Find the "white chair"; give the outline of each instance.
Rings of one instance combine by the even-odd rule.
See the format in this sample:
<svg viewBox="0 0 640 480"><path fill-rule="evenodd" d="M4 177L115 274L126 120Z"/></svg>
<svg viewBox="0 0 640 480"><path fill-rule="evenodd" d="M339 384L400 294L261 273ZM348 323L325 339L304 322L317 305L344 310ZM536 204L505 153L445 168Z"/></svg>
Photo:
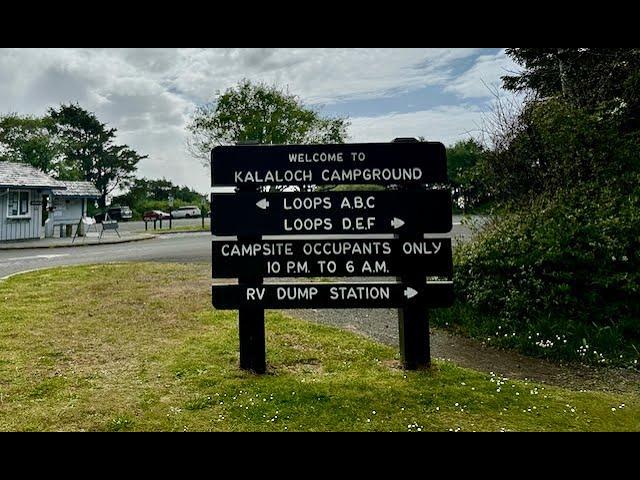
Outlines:
<svg viewBox="0 0 640 480"><path fill-rule="evenodd" d="M83 244L92 226L96 234L98 234L97 224L96 220L92 217L87 217L83 215L77 227L73 238L72 243L74 242L79 233L81 228L84 230L83 235Z"/></svg>

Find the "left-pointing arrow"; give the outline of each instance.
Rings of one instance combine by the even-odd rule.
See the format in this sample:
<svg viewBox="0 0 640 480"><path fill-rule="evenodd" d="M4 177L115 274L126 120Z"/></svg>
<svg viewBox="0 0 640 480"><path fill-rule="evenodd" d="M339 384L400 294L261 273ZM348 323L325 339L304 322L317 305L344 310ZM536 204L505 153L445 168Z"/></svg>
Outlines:
<svg viewBox="0 0 640 480"><path fill-rule="evenodd" d="M269 206L269 201L265 198L264 198L259 201L255 204L261 209L266 210Z"/></svg>

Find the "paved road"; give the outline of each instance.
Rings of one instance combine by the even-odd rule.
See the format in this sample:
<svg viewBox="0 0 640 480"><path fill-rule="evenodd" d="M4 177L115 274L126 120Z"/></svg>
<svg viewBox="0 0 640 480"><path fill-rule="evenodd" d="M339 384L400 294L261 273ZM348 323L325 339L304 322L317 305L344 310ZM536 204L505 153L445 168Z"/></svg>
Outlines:
<svg viewBox="0 0 640 480"><path fill-rule="evenodd" d="M39 249L12 250L0 251L0 278L23 271L58 266L97 263L132 261L191 262L211 262L211 238L209 232L202 233L192 233L161 235L154 239L140 242L109 245ZM454 220L453 239L467 238L470 234L470 229L464 225L460 225L461 218L456 216Z"/></svg>
<svg viewBox="0 0 640 480"><path fill-rule="evenodd" d="M209 262L211 255L211 238L209 233L200 233L161 235L154 239L131 243L82 247L73 247L46 249L12 250L0 251L0 278L20 271L59 266L96 263L131 261L201 262Z"/></svg>

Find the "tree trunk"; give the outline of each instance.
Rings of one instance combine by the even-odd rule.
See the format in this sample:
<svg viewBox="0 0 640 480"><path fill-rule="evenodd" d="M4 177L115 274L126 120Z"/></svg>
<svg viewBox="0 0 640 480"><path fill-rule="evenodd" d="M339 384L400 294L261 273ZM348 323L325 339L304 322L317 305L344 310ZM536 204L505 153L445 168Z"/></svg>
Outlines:
<svg viewBox="0 0 640 480"><path fill-rule="evenodd" d="M565 48L557 48L557 53L559 73L563 98L569 101L572 101L572 92L571 87L563 57L566 50Z"/></svg>

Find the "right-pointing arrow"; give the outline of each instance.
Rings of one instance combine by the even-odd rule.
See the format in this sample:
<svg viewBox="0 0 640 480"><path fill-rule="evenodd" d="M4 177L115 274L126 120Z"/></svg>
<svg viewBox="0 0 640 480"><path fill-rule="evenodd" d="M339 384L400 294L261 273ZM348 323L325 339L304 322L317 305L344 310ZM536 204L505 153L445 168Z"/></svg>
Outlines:
<svg viewBox="0 0 640 480"><path fill-rule="evenodd" d="M391 224L395 230L403 226L405 223L404 221L396 217L395 216L391 222Z"/></svg>
<svg viewBox="0 0 640 480"><path fill-rule="evenodd" d="M408 287L404 290L404 294L407 299L410 299L414 297L418 294L418 291L410 287Z"/></svg>
<svg viewBox="0 0 640 480"><path fill-rule="evenodd" d="M266 210L269 206L269 202L266 198L264 198L260 200L255 204L261 209Z"/></svg>

